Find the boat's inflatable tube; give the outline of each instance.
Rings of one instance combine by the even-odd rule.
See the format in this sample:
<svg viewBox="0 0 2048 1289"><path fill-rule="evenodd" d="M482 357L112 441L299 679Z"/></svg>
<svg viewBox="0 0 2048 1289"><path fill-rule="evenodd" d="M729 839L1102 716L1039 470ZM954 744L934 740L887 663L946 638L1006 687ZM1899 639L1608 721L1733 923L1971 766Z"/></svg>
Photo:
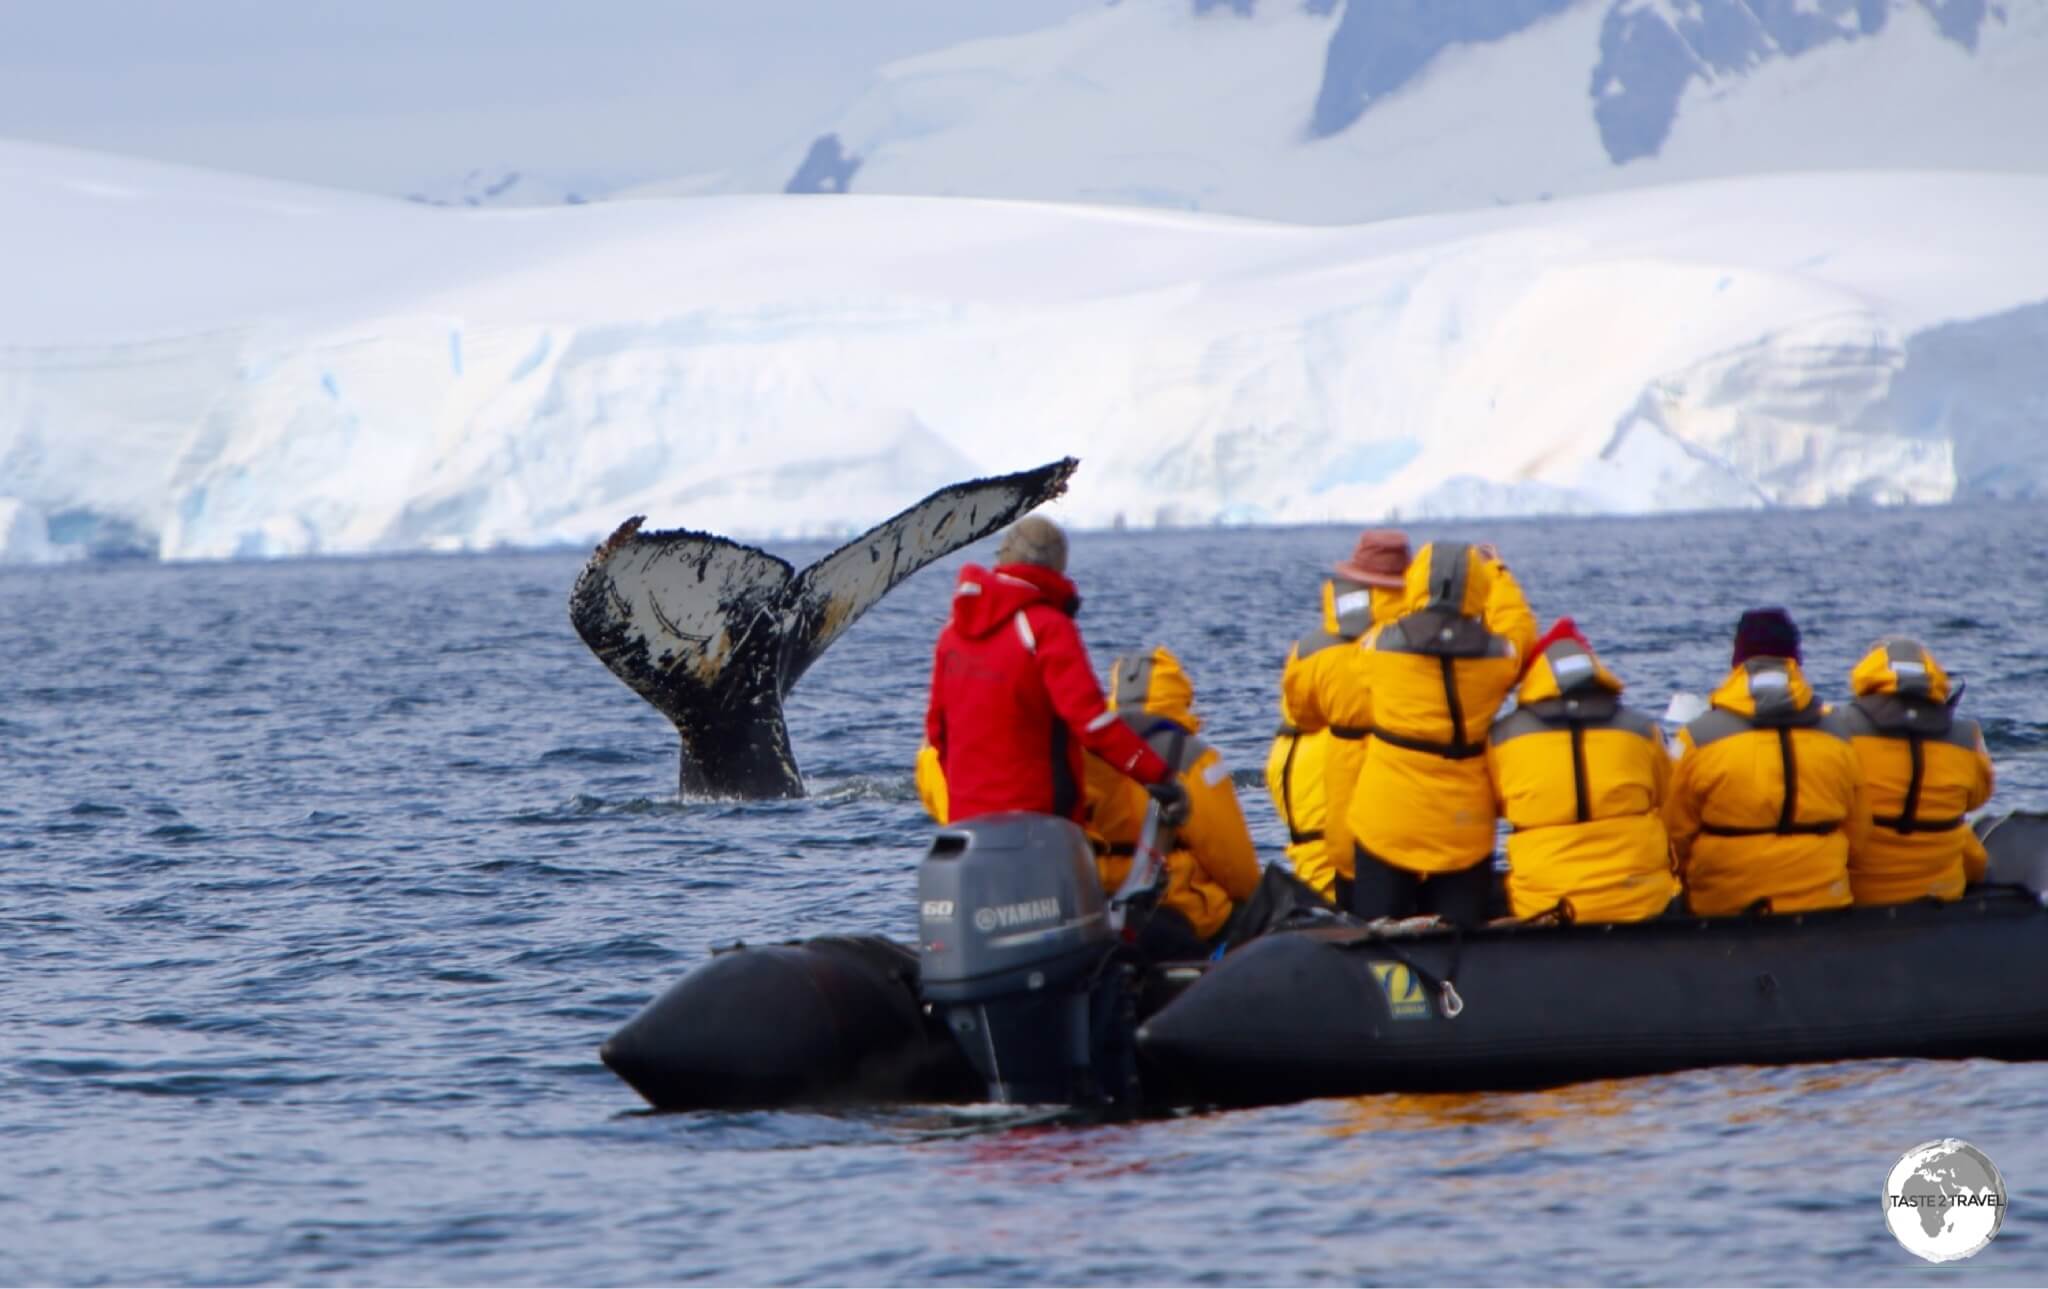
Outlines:
<svg viewBox="0 0 2048 1289"><path fill-rule="evenodd" d="M1712 1065L1900 1057L2048 1059L2048 907L2048 816L2018 813L1976 824L1991 857L1986 882L1958 901L1784 916L1664 920L1616 926L1497 926L1469 932L1372 928L1329 909L1280 874L1247 907L1220 964L1167 964L1145 973L1134 1004L1139 1090L1118 1108L1263 1104L1376 1091L1515 1089ZM649 1005L602 1047L603 1060L652 1104L664 1109L973 1100L991 1095L944 1024L919 999L919 958L909 949L873 937L826 937L802 943L722 952ZM1037 916L1032 897L969 885L925 892L924 926L938 991L1015 974L964 969L942 928L970 908L969 927L988 921L991 950L1003 947L1002 909ZM966 868L966 844L934 847L938 861ZM964 994L932 1009L959 1013ZM1075 1085L1106 1086L1100 1069Z"/></svg>
<svg viewBox="0 0 2048 1289"><path fill-rule="evenodd" d="M944 1026L927 1017L917 995L917 957L903 947L875 937L822 937L799 944L733 949L719 953L646 1007L601 1046L601 1059L655 1107L662 1109L764 1108L798 1104L959 1101L978 1098L982 1086Z"/></svg>
<svg viewBox="0 0 2048 1289"><path fill-rule="evenodd" d="M1465 933L1381 934L1357 927L1269 935L1235 952L1138 1029L1148 1091L1172 1101L1238 1105L1386 1091L1516 1089L1713 1065L1899 1057L2048 1058L2048 994L2036 983L2048 974L2048 911L2025 891L1989 887L1946 907L1930 903L1775 917L1667 920L1616 926L1491 928Z"/></svg>

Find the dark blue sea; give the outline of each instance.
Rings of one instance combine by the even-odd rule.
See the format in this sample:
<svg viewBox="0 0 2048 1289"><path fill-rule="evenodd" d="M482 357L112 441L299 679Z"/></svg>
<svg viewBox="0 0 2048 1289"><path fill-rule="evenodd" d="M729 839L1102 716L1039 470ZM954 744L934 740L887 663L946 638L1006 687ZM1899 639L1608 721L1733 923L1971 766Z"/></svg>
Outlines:
<svg viewBox="0 0 2048 1289"><path fill-rule="evenodd" d="M928 831L911 788L930 649L962 553L904 585L827 654L794 694L789 716L811 798L763 805L677 800L674 733L584 651L564 607L583 552L181 566L106 565L0 572L0 1281L10 1284L1109 1283L2044 1283L2048 1272L2048 1066L1898 1061L1704 1071L1515 1095L1377 1096L1111 1126L1022 1126L998 1109L653 1115L596 1060L601 1039L718 944L845 930L912 935L913 870ZM1740 609L1783 602L1800 617L1816 683L1840 698L1850 665L1881 631L1918 632L1969 685L1965 709L1984 720L2004 806L2048 806L2048 545L2033 508L1989 507L1420 526L1417 535L1497 540L1544 618L1572 612L1647 708L1719 680ZM1282 839L1257 781L1288 641L1315 626L1318 578L1352 533L1301 529L1079 535L1072 558L1095 662L1156 641L1182 654L1269 858ZM1997 1162L2013 1193L2002 1234L1974 1260L1937 1269L1906 1254L1884 1229L1879 1189L1901 1151L1944 1135L1967 1138Z"/></svg>

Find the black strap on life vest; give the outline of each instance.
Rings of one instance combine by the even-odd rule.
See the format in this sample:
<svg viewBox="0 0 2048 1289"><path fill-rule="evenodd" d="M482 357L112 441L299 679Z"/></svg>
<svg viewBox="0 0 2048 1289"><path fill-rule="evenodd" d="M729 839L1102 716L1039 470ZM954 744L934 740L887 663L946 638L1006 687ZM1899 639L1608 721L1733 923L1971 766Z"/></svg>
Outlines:
<svg viewBox="0 0 2048 1289"><path fill-rule="evenodd" d="M1909 748L1911 767L1909 784L1899 815L1874 817L1872 823L1903 834L1948 832L1963 826L1967 820L1961 816L1931 819L1920 819L1918 812L1924 777L1924 737L1918 733L1908 733L1905 738Z"/></svg>
<svg viewBox="0 0 2048 1289"><path fill-rule="evenodd" d="M1466 760L1484 755L1485 742L1473 743L1466 740L1463 707L1456 688L1453 658L1447 654L1439 656L1442 683L1453 734L1452 742L1441 742L1402 735L1375 726L1362 729L1345 737L1369 737L1398 748L1427 754L1450 760Z"/></svg>
<svg viewBox="0 0 2048 1289"><path fill-rule="evenodd" d="M1485 744L1448 744L1397 735L1376 727L1368 731L1373 739L1407 750L1425 753L1451 760L1464 760L1484 755Z"/></svg>
<svg viewBox="0 0 2048 1289"><path fill-rule="evenodd" d="M1907 737L1910 760L1910 775L1908 788L1899 817L1901 822L1900 831L1910 832L1917 820L1919 801L1922 790L1925 771L1923 737L1916 733L1909 733Z"/></svg>
<svg viewBox="0 0 2048 1289"><path fill-rule="evenodd" d="M1772 835L1793 835L1826 836L1839 829L1845 821L1839 820L1800 823L1795 821L1797 806L1797 766L1790 726L1781 724L1777 728L1785 788L1778 821L1774 826L1751 828L1732 827L1703 822L1700 830L1707 835L1722 837L1742 837Z"/></svg>
<svg viewBox="0 0 2048 1289"><path fill-rule="evenodd" d="M1784 788L1778 827L1781 832L1795 822L1797 803L1797 767L1790 727L1780 726L1777 731L1781 758Z"/></svg>
<svg viewBox="0 0 2048 1289"><path fill-rule="evenodd" d="M1105 842L1102 847L1102 853L1107 856L1124 857L1133 857L1136 852L1136 845L1134 841Z"/></svg>
<svg viewBox="0 0 2048 1289"><path fill-rule="evenodd" d="M1442 744L1431 738L1414 738L1372 725L1330 725L1329 732L1340 738L1375 738L1379 742L1414 752L1423 752L1449 760L1466 760L1487 754L1487 744L1464 743L1464 703L1458 700L1458 673L1450 661L1450 653L1437 657L1444 668L1444 707L1450 708L1450 743Z"/></svg>
<svg viewBox="0 0 2048 1289"><path fill-rule="evenodd" d="M1292 739L1282 765L1280 802L1283 821L1287 827L1291 845L1295 845L1323 840L1323 830L1302 830L1296 826L1293 815L1294 807L1292 773L1302 734L1300 728L1284 723L1279 728L1277 737L1288 737Z"/></svg>
<svg viewBox="0 0 2048 1289"><path fill-rule="evenodd" d="M1873 823L1894 831L1907 834L1948 832L1965 826L1967 820L1965 816L1931 819L1906 819L1902 816L1873 817Z"/></svg>
<svg viewBox="0 0 2048 1289"><path fill-rule="evenodd" d="M1799 835L1822 836L1831 834L1842 826L1842 821L1823 821L1810 823L1795 823L1787 825L1749 828L1731 827L1702 822L1701 832L1707 835L1721 837L1745 837L1775 835Z"/></svg>
<svg viewBox="0 0 2048 1289"><path fill-rule="evenodd" d="M1573 718L1569 722L1573 767L1577 822L1584 823L1591 821L1590 795L1584 747L1585 733L1585 722Z"/></svg>
<svg viewBox="0 0 2048 1289"><path fill-rule="evenodd" d="M1283 821L1287 826L1291 844L1295 845L1323 840L1324 830L1302 830L1296 826L1293 818L1294 800L1292 793L1292 772L1297 752L1300 745L1299 730L1289 726L1282 726L1283 733L1290 732L1295 736L1284 759L1281 772L1281 798Z"/></svg>
<svg viewBox="0 0 2048 1289"><path fill-rule="evenodd" d="M1907 744L1911 767L1908 787L1899 814L1873 817L1874 824L1902 834L1949 832L1968 823L1964 816L1924 819L1918 816L1925 776L1925 745L1929 738L1969 748L1977 737L1974 726L1957 722L1952 715L1954 695L1947 704L1932 704L1919 695L1878 694L1858 697L1844 711L1850 735L1872 734Z"/></svg>
<svg viewBox="0 0 2048 1289"><path fill-rule="evenodd" d="M1455 672L1452 658L1443 655L1439 660L1443 687L1450 718L1452 733L1451 747L1456 755L1468 747L1465 736L1465 724L1461 698L1457 692Z"/></svg>
<svg viewBox="0 0 2048 1289"><path fill-rule="evenodd" d="M1302 840L1295 827L1293 816L1294 810L1292 771L1300 743L1299 731L1283 724L1283 737L1292 731L1291 740L1282 766L1280 803L1282 816L1295 843Z"/></svg>

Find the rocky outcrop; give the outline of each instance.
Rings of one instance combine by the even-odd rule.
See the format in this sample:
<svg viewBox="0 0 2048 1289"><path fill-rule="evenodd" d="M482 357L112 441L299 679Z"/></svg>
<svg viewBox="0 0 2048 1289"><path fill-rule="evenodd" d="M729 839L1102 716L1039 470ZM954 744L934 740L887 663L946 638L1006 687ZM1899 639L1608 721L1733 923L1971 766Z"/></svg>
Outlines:
<svg viewBox="0 0 2048 1289"><path fill-rule="evenodd" d="M1902 0L1618 0L1608 12L1601 33L1600 57L1589 88L1603 144L1612 162L1621 164L1658 153L1676 121L1682 96L1694 79L1706 82L1744 74L1774 59L1799 57L1826 45L1878 36ZM1989 13L1985 0L1909 0L1930 12L1943 36L1972 51Z"/></svg>

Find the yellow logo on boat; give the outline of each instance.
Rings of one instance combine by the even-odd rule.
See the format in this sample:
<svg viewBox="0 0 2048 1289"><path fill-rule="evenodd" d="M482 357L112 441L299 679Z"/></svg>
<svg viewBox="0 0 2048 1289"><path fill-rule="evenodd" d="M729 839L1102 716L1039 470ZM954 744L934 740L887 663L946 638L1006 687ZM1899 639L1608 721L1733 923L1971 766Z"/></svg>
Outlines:
<svg viewBox="0 0 2048 1289"><path fill-rule="evenodd" d="M1404 964L1396 962L1374 962L1369 965L1386 998L1392 1019L1431 1018L1432 1011L1421 982L1412 969Z"/></svg>

